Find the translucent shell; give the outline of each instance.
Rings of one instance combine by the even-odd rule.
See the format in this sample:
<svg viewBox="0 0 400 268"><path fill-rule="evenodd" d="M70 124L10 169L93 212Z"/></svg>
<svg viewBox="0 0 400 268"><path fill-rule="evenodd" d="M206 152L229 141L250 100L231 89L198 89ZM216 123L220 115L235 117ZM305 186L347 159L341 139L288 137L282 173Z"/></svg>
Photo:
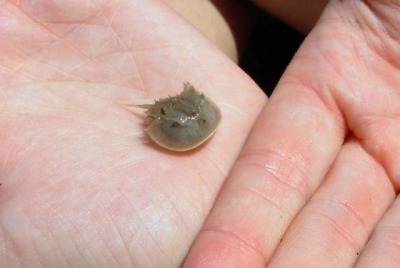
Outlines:
<svg viewBox="0 0 400 268"><path fill-rule="evenodd" d="M220 110L215 103L198 91L190 83L185 83L183 91L178 95L157 100L152 104L134 105L137 107L146 109L147 121L147 126L145 131L154 142L163 147L175 151L185 151L193 149L197 147L203 143L213 135L221 120L221 114Z"/></svg>

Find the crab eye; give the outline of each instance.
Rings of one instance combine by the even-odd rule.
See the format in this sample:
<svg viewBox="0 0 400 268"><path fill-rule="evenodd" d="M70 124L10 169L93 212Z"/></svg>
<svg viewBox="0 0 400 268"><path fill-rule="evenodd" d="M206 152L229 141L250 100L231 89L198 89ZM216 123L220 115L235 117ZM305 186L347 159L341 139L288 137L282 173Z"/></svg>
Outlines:
<svg viewBox="0 0 400 268"><path fill-rule="evenodd" d="M161 116L162 115L166 115L166 113L163 107L160 109Z"/></svg>

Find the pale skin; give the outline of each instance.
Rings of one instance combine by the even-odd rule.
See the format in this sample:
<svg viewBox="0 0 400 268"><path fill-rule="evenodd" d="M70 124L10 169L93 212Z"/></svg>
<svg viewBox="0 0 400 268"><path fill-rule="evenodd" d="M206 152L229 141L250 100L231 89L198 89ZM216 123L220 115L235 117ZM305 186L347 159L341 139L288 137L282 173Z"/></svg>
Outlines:
<svg viewBox="0 0 400 268"><path fill-rule="evenodd" d="M399 33L400 1L331 1L286 71L269 101L262 92L222 51L162 1L150 0L113 1L3 1L0 5L0 209L0 267L105 267L176 267L182 264L187 267L305 267L311 263L317 267L393 267L400 262L400 202L396 198L400 182L400 118ZM223 116L218 132L203 147L188 153L171 153L155 146L142 135L143 117L121 107L117 101L133 100L142 103L181 91L181 83L189 80L220 106Z"/></svg>

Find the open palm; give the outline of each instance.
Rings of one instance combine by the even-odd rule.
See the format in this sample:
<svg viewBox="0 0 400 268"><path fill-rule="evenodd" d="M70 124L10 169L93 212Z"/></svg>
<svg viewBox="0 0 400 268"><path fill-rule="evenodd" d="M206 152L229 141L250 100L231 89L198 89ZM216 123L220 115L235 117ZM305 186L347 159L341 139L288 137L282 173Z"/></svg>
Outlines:
<svg viewBox="0 0 400 268"><path fill-rule="evenodd" d="M40 264L46 267L104 265L145 267L151 265L158 267L176 266L182 262L211 207L222 183L233 163L254 121L266 99L252 82L197 32L159 1L86 1L84 5L79 1L4 1L0 2L0 138L1 142L0 167L1 180L0 199L0 266L26 265L32 267ZM186 153L171 153L154 146L143 134L143 116L139 113L132 113L120 107L117 102L148 103L157 98L178 93L187 80L218 103L223 113L223 122L214 138L198 150Z"/></svg>
<svg viewBox="0 0 400 268"><path fill-rule="evenodd" d="M64 266L177 267L185 261L187 267L262 267L268 263L271 267L309 267L311 259L315 267L347 267L352 265L386 267L398 264L399 201L395 198L399 188L400 134L399 111L399 1L332 1L288 68L267 105L266 98L252 81L191 26L159 0L108 1L22 1L0 0L0 262L0 266ZM172 153L153 145L143 133L143 113L123 109L118 103L150 103L154 99L178 93L187 80L217 103L222 110L222 123L213 138L198 149L184 153Z"/></svg>

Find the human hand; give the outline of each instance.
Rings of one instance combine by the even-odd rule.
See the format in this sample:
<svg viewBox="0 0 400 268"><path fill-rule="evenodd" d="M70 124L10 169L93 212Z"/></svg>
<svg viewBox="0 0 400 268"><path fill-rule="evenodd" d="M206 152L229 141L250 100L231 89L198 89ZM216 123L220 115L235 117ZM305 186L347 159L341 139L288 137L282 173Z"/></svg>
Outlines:
<svg viewBox="0 0 400 268"><path fill-rule="evenodd" d="M249 137L189 255L186 263L187 267L262 267L268 263L270 267L376 267L397 267L400 260L399 247L400 205L397 197L400 180L400 127L399 116L400 106L399 45L400 1L331 1L319 22L303 44L256 123Z"/></svg>
<svg viewBox="0 0 400 268"><path fill-rule="evenodd" d="M176 267L182 262L208 213L223 181L226 177L266 99L263 94L250 79L161 1L144 0L126 1L4 1L0 2L0 140L0 172L1 176L0 201L1 241L0 266L55 267L111 266L126 267ZM209 142L196 151L184 153L171 153L152 145L144 136L142 110L132 114L115 103L128 100L134 103L150 103L155 99L179 93L185 81L191 82L219 105L223 114L223 120L217 132Z"/></svg>

